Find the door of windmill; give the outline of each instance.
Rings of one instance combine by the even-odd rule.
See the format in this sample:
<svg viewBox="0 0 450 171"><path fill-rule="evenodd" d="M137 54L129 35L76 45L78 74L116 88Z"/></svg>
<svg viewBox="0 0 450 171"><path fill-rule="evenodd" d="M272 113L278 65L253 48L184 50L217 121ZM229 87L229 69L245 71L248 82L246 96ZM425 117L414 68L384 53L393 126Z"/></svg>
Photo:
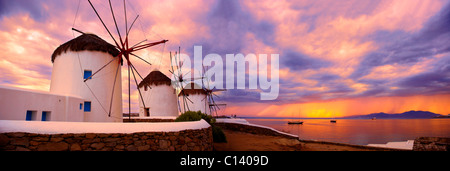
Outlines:
<svg viewBox="0 0 450 171"><path fill-rule="evenodd" d="M150 115L150 108L145 108L144 113L146 117L149 117Z"/></svg>

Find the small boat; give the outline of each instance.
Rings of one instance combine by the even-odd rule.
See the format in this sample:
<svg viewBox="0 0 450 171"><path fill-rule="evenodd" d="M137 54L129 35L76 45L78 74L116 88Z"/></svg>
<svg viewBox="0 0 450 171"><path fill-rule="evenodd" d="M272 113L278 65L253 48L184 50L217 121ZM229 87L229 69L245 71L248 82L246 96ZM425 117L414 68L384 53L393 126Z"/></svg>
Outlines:
<svg viewBox="0 0 450 171"><path fill-rule="evenodd" d="M370 120L376 120L376 117L374 117Z"/></svg>
<svg viewBox="0 0 450 171"><path fill-rule="evenodd" d="M303 124L303 122L301 121L288 121L288 124Z"/></svg>
<svg viewBox="0 0 450 171"><path fill-rule="evenodd" d="M330 120L330 123L336 123L338 121L334 120Z"/></svg>

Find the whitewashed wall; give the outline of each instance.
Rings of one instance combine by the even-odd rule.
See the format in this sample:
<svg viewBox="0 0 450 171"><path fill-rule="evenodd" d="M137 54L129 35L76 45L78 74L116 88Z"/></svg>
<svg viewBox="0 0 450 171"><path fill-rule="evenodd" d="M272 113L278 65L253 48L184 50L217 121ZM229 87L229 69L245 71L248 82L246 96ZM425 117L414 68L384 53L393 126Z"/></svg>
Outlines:
<svg viewBox="0 0 450 171"><path fill-rule="evenodd" d="M60 121L81 122L84 120L84 116L83 109L80 109L80 105L85 101L82 98L78 97L57 95L46 92L22 89L20 88L16 88L0 86L0 120L26 120L26 115L27 111L35 111L36 113L34 120L37 121L41 121L43 111L50 112L50 116L47 116L47 121Z"/></svg>
<svg viewBox="0 0 450 171"><path fill-rule="evenodd" d="M186 100L188 102L186 103L189 107L189 110L188 109L188 107L186 107L186 111L197 111L201 111L201 112L206 114L210 114L209 107L208 102L207 104L207 99L205 99L206 95L202 94L192 94L187 97L192 101ZM183 114L185 112L183 104L184 104L183 101L184 100L182 96L179 96L180 100L181 110Z"/></svg>
<svg viewBox="0 0 450 171"><path fill-rule="evenodd" d="M84 112L84 122L122 122L122 96L121 71L119 70L115 84L114 92L112 94L115 75L116 75L116 71L119 66L118 58L85 83L83 78L84 70L90 70L94 73L114 58L108 53L92 51L86 51L76 52L68 51L56 57L54 61L53 66L50 89L51 93L74 96L79 96L87 101L91 101L91 112ZM110 105L112 107L111 117L108 116ZM111 95L114 94L112 105L111 104Z"/></svg>
<svg viewBox="0 0 450 171"><path fill-rule="evenodd" d="M150 113L150 117L156 117L160 116L164 117L167 116L171 116L178 117L177 99L175 91L173 87L166 85L159 85L157 86L152 86L151 89L149 87L146 92L144 88L145 87L140 88L146 107L149 108ZM139 116L142 117L146 117L144 111L144 107L141 99L139 97L139 105L140 109Z"/></svg>

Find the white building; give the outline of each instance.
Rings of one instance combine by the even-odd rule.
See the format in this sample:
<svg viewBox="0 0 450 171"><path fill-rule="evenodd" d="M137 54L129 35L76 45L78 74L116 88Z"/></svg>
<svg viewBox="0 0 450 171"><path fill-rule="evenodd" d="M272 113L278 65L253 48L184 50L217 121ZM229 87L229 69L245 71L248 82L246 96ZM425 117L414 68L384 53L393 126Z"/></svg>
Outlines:
<svg viewBox="0 0 450 171"><path fill-rule="evenodd" d="M143 97L139 99L139 106L140 108L139 117L178 117L177 101L177 97L175 89L171 86L171 79L159 71L158 70L154 70L139 84L139 88ZM142 102L142 98L145 104L145 108Z"/></svg>
<svg viewBox="0 0 450 171"><path fill-rule="evenodd" d="M207 92L198 85L194 83L190 83L185 86L180 92L178 96L179 96L180 101L181 111L183 113L186 111L195 111L193 112L200 111L206 114L210 114L209 106L207 96Z"/></svg>
<svg viewBox="0 0 450 171"><path fill-rule="evenodd" d="M0 120L6 120L51 121L71 121L80 122L84 121L83 105L84 101L81 97L57 95L47 92L0 86Z"/></svg>
<svg viewBox="0 0 450 171"><path fill-rule="evenodd" d="M122 122L122 96L121 75L120 68L121 66L120 57L114 57L118 56L119 52L115 47L97 36L92 34L84 34L63 44L56 49L52 56L53 67L51 79L50 92L42 92L20 89L6 88L2 87L0 95L0 120L35 120L58 121L110 122Z"/></svg>
<svg viewBox="0 0 450 171"><path fill-rule="evenodd" d="M56 49L52 56L53 67L50 88L50 92L57 94L71 95L81 97L85 100L84 105L84 122L122 122L122 95L121 74L120 70L121 64L118 56L119 52L115 47L97 36L92 34L84 34L62 45ZM96 74L90 78L89 78L92 74ZM86 82L84 80L88 78Z"/></svg>

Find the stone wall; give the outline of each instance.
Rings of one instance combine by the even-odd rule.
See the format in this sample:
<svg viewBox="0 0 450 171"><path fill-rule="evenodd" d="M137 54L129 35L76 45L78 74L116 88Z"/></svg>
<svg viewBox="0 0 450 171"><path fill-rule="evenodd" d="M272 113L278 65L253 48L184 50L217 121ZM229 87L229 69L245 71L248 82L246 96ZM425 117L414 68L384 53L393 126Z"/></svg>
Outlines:
<svg viewBox="0 0 450 171"><path fill-rule="evenodd" d="M127 134L116 133L110 134L91 133L79 134L46 134L24 133L19 132L13 133L0 133L0 151L213 151L212 127L207 128L196 130L187 130L176 132L147 132Z"/></svg>
<svg viewBox="0 0 450 171"><path fill-rule="evenodd" d="M414 140L413 150L416 151L449 151L450 149L450 138L436 137L419 137Z"/></svg>
<svg viewBox="0 0 450 171"><path fill-rule="evenodd" d="M234 131L244 132L254 134L260 135L279 136L286 138L298 139L298 137L286 135L287 134L282 134L273 130L265 128L248 125L243 124L229 123L217 123L216 121L215 125L222 128L222 129L226 129Z"/></svg>

